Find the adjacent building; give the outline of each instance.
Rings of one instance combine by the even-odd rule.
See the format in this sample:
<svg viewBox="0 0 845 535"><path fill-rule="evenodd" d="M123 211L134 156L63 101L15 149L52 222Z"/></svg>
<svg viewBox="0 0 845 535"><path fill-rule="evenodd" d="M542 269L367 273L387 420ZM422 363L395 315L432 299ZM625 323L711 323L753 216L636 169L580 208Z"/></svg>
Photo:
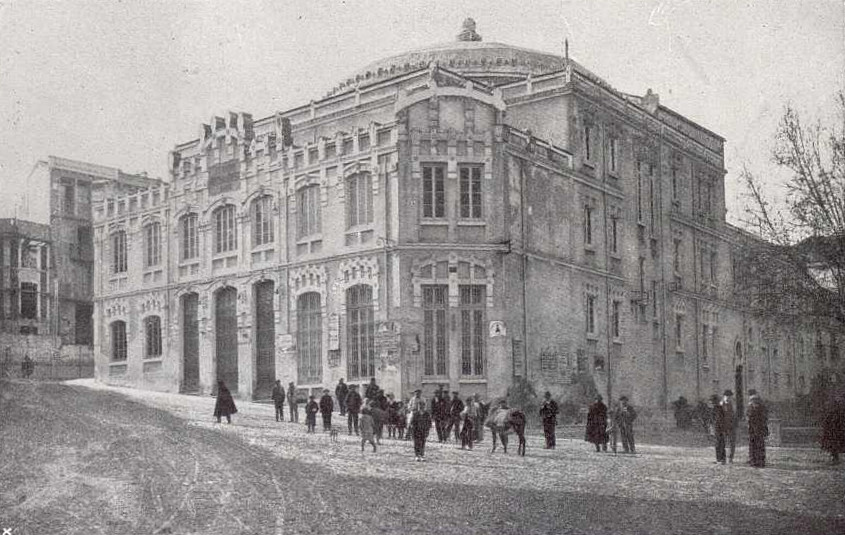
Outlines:
<svg viewBox="0 0 845 535"><path fill-rule="evenodd" d="M170 184L94 203L94 316L96 375L102 382L171 391L212 393L220 379L242 398L266 398L276 378L313 392L338 382L363 383L374 377L387 390L401 396L420 386L429 391L439 385L489 398L504 394L518 376L563 398L590 386L610 396L628 395L639 406L663 407L682 394L691 400L731 387L743 398L750 386L777 400L806 391L811 377L838 358L835 324L809 317L762 315L736 294L733 273L747 235L724 222L724 138L661 104L657 94L631 95L618 90L570 58L481 40L470 18L455 42L405 53L371 64L319 100L260 119L235 111L201 126L198 138L176 145L170 156Z"/></svg>

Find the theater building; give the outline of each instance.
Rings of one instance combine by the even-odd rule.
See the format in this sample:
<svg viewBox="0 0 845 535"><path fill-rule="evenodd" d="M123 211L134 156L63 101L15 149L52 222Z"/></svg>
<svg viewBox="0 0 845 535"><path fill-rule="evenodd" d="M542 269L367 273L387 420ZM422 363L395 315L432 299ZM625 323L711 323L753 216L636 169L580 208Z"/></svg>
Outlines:
<svg viewBox="0 0 845 535"><path fill-rule="evenodd" d="M469 18L455 42L405 53L371 64L318 100L260 119L235 111L201 126L198 138L176 145L170 156L170 184L94 205L96 377L106 383L178 392L212 393L221 379L242 399L266 398L276 378L312 392L338 382L363 383L373 377L388 391L403 396L419 386L430 392L439 384L488 399L503 394L518 376L565 399L588 383L609 396L629 395L637 406L663 407L681 394L692 400L729 387L743 395L750 386L777 400L807 390L810 377L832 361L836 339L827 323L811 320L784 322L756 315L734 295L733 267L745 235L724 221L724 139L665 106L651 90L640 96L623 93L568 57L482 40ZM811 348L827 347L823 363Z"/></svg>

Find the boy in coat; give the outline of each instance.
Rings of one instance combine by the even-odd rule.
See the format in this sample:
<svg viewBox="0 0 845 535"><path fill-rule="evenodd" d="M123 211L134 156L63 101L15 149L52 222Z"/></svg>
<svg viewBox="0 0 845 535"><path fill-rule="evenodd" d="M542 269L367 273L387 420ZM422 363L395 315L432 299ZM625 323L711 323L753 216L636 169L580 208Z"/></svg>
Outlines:
<svg viewBox="0 0 845 535"><path fill-rule="evenodd" d="M360 422L361 450L363 453L366 442L369 442L372 446L374 454L377 450L376 443L374 440L375 423L371 411L367 406L361 411Z"/></svg>
<svg viewBox="0 0 845 535"><path fill-rule="evenodd" d="M315 396L311 395L308 402L306 406L306 418L307 432L311 433L315 433L316 423L316 415L319 410L319 406L315 398Z"/></svg>
<svg viewBox="0 0 845 535"><path fill-rule="evenodd" d="M334 406L334 402L330 394L328 389L324 389L322 396L319 403L319 407L322 418L324 431L331 431L331 419Z"/></svg>
<svg viewBox="0 0 845 535"><path fill-rule="evenodd" d="M274 403L276 419L277 422L284 422L284 411L285 391L281 384L280 380L276 380L272 392L271 397Z"/></svg>

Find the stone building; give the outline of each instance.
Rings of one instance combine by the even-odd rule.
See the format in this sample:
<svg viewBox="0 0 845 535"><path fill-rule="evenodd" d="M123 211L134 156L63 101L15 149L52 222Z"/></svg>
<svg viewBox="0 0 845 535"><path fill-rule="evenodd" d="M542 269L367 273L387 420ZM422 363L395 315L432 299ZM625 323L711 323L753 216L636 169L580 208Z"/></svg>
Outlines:
<svg viewBox="0 0 845 535"><path fill-rule="evenodd" d="M55 331L55 318L53 282L55 272L51 268L51 243L49 226L11 218L13 219L0 219L0 333L16 335L28 335L51 334Z"/></svg>
<svg viewBox="0 0 845 535"><path fill-rule="evenodd" d="M405 53L371 64L320 99L258 120L243 112L212 118L195 139L177 145L170 155L171 180L168 185L94 204L95 376L108 383L171 391L211 393L220 379L242 398L266 398L275 378L314 392L341 379L360 384L373 377L387 390L403 396L420 385L429 392L439 384L490 399L503 394L518 376L563 398L591 386L610 396L628 395L639 406L663 407L681 394L692 400L729 387L743 394L751 386L778 400L802 392L821 365L810 349L819 343L833 349L832 326L812 320L776 322L734 298L733 261L746 236L724 221L724 139L661 104L657 94L633 95L621 92L572 59L480 39L470 18L455 42Z"/></svg>

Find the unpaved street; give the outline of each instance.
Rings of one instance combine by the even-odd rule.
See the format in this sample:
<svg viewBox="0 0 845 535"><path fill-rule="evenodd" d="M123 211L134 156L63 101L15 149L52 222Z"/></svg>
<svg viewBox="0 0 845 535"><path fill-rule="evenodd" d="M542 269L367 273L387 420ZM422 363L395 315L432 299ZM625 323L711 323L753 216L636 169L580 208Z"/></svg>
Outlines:
<svg viewBox="0 0 845 535"><path fill-rule="evenodd" d="M553 452L542 450L538 437L529 437L528 457L488 453L489 437L483 447L469 453L448 445L429 444L426 463L414 463L410 444L387 440L377 454L361 453L356 441L342 432L336 444L323 434L305 435L304 425L276 424L269 406L241 402L233 425L217 425L211 417L213 399L99 387L85 380L74 384L1 382L0 528L11 528L13 535L53 533L369 533L830 533L845 532L845 481L842 471L827 468L818 452L786 449L771 450L772 467L759 471L743 465L713 466L709 449L644 446L636 457L594 454L582 441L566 440Z"/></svg>

